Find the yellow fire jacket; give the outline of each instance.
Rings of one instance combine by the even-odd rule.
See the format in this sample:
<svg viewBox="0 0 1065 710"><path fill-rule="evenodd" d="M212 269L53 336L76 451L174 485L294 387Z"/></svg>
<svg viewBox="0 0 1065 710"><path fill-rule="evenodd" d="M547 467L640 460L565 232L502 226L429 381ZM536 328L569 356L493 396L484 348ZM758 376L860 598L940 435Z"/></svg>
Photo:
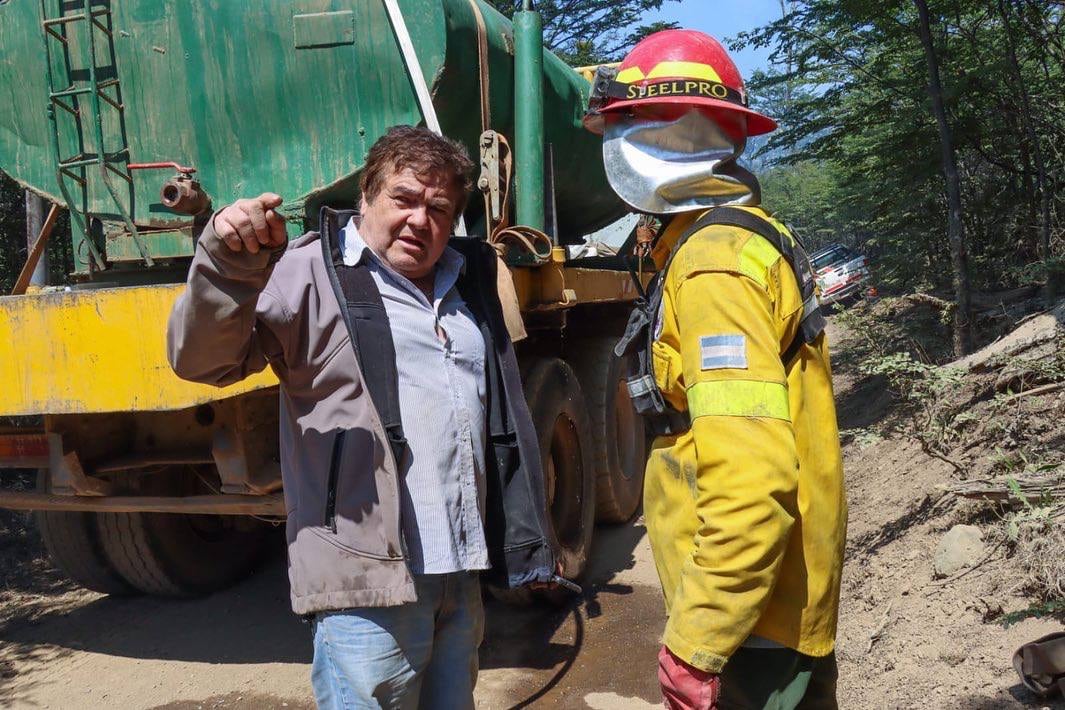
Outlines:
<svg viewBox="0 0 1065 710"><path fill-rule="evenodd" d="M656 439L647 467L644 504L646 524L669 615L663 642L675 654L695 667L719 673L730 656L752 634L818 658L833 652L846 522L842 467L826 335L803 347L786 369L781 356L797 332L803 312L800 291L791 267L765 238L739 228L716 224L692 236L678 252L665 279L662 310L652 351L655 380L672 407L690 414L693 427L682 435ZM678 215L657 245L654 255L660 269L673 245L701 213ZM746 208L762 218L769 216L760 208ZM770 219L775 226L791 239L783 225Z"/></svg>

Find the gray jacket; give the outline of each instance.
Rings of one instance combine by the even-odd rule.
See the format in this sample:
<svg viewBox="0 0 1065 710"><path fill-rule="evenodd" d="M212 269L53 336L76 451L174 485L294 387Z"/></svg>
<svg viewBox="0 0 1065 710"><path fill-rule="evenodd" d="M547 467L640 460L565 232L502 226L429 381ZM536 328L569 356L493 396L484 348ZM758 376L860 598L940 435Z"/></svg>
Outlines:
<svg viewBox="0 0 1065 710"><path fill-rule="evenodd" d="M271 366L280 380L280 450L287 518L288 559L293 611L302 615L325 610L402 604L416 599L401 534L398 468L376 408L364 385L335 269L342 261L336 242L346 216L324 209L321 234L312 231L278 250L231 252L208 226L199 239L184 292L170 314L167 352L175 373L185 379L224 387ZM488 400L499 403L488 412L486 535L492 567L487 580L504 588L551 580L556 558L549 544L539 448L519 378L516 360L495 290L495 256L480 239L455 239L451 242L466 258L467 267L458 287L485 336ZM334 525L327 524L327 508L336 515Z"/></svg>

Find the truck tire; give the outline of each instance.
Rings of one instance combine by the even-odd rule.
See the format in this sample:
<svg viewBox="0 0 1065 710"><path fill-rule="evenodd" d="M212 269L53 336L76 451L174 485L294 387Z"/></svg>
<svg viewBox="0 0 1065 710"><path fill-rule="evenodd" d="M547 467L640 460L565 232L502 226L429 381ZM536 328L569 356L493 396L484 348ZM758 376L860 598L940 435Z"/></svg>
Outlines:
<svg viewBox="0 0 1065 710"><path fill-rule="evenodd" d="M100 525L105 552L117 571L130 585L148 594L178 597L198 596L222 589L250 574L268 554L275 538L269 524L246 516L200 515L134 512L100 514ZM167 471L145 476L142 491L145 495L190 495L203 492L194 467L177 467ZM213 473L208 466L200 474Z"/></svg>
<svg viewBox="0 0 1065 710"><path fill-rule="evenodd" d="M640 506L647 453L647 439L643 419L632 406L625 380L627 369L625 360L614 355L615 337L588 338L576 344L570 361L576 371L587 402L592 430L593 453L596 472L596 516L598 522L623 523L630 520Z"/></svg>
<svg viewBox="0 0 1065 710"><path fill-rule="evenodd" d="M34 518L43 543L53 564L66 576L80 586L93 591L111 595L132 595L137 591L116 571L105 553L96 514L84 512L48 511L36 511ZM37 484L39 490L47 490L47 470L42 470L38 473Z"/></svg>
<svg viewBox="0 0 1065 710"><path fill-rule="evenodd" d="M583 573L588 557L595 521L595 474L591 428L586 403L577 378L572 369L560 359L547 358L535 363L530 369L524 388L539 442L549 516L549 536L559 555L563 576L576 580Z"/></svg>
<svg viewBox="0 0 1065 710"><path fill-rule="evenodd" d="M138 592L115 569L105 553L96 514L87 512L39 511L35 513L35 520L43 542L52 562L62 573L80 586L93 591L111 595L130 595Z"/></svg>

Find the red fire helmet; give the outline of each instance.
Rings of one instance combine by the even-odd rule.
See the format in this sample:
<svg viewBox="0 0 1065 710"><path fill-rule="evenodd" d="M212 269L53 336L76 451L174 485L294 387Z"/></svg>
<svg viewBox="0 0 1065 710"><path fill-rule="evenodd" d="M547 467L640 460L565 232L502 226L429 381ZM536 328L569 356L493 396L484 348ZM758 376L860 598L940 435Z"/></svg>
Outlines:
<svg viewBox="0 0 1065 710"><path fill-rule="evenodd" d="M620 65L615 76L598 74L593 88L592 105L584 123L591 130L602 133L602 114L616 112L638 105L665 104L703 106L742 113L747 116L748 136L767 134L778 127L775 121L749 108L743 79L724 47L712 37L696 30L665 30L650 35L637 44Z"/></svg>

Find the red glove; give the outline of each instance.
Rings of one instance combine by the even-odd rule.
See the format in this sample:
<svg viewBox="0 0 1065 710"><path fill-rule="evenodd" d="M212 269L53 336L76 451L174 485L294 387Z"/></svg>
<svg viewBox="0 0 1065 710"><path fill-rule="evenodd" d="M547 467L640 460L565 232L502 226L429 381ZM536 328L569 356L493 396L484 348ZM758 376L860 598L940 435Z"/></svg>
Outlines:
<svg viewBox="0 0 1065 710"><path fill-rule="evenodd" d="M658 675L666 710L717 710L720 691L720 679L718 675L695 668L675 656L667 647L662 646L658 658L659 664Z"/></svg>

